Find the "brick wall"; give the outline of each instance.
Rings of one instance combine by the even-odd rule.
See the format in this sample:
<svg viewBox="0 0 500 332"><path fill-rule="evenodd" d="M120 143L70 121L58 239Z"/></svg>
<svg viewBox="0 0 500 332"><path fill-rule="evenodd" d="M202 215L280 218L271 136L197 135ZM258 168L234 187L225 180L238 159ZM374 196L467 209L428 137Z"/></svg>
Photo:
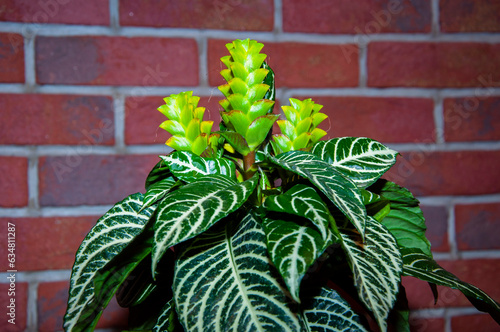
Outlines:
<svg viewBox="0 0 500 332"><path fill-rule="evenodd" d="M142 190L145 176L160 154L167 153L165 132L157 128L163 117L156 109L166 95L192 89L200 97L217 123L221 63L217 60L225 54L224 43L237 38L253 38L265 43L269 62L277 74L278 101L283 105L289 97L313 97L331 117L326 127L329 137L350 135L373 137L401 152L399 161L388 177L411 190L421 199L436 259L446 268L500 299L500 81L500 1L496 0L334 0L240 0L142 1L0 0L0 204L1 244L0 303L8 302L7 223L16 224L16 326L6 324L3 304L0 331L52 331L60 329L65 306L70 270L77 247L96 219L118 200L131 193ZM463 296L451 290L443 290L436 306L426 283L404 279L413 312L411 321L415 331L489 331L499 327L488 316L477 313ZM102 329L119 328L127 314L112 303L98 326Z"/></svg>

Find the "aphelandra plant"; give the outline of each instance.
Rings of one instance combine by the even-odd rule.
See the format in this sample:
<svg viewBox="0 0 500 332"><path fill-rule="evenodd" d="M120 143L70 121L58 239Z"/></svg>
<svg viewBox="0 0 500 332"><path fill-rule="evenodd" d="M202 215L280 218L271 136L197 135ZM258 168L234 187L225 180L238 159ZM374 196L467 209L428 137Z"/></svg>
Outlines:
<svg viewBox="0 0 500 332"><path fill-rule="evenodd" d="M266 55L260 52L264 45L249 39L235 41L226 45L229 55L220 59L227 68L220 72L227 83L218 88L223 94L220 130L212 133L212 122L203 120L204 108L198 106L199 98L188 92L171 95L159 109L168 119L159 126L172 134L167 143L175 151L161 157L146 179L146 192L133 194L115 205L99 220L86 237L78 250L72 272L67 310L64 319L64 330L69 331L88 331L94 329L104 308L115 294L119 305L129 308L129 331L349 331L386 330L390 326L399 331L409 331L408 308L400 277L409 276L426 281L437 299L437 284L461 290L479 310L487 312L500 323L500 305L479 289L462 281L439 266L433 259L425 233L426 227L419 203L408 190L380 177L396 162L397 152L369 138L345 137L321 140L327 133L318 127L327 117L312 99L290 99L290 106L282 106L285 119L274 113L274 74L265 61ZM276 121L281 133L269 134Z"/></svg>

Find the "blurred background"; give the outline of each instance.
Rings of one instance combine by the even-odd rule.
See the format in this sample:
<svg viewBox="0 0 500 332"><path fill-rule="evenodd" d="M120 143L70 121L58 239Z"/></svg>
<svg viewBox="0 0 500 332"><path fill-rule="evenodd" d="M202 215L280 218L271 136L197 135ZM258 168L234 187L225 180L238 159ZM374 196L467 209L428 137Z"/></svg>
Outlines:
<svg viewBox="0 0 500 332"><path fill-rule="evenodd" d="M0 0L0 235L0 273L1 331L60 331L66 304L70 271L78 245L97 219L115 203L133 192L144 191L144 179L161 155L171 151L164 144L169 135L157 126L166 119L156 110L168 95L191 90L201 97L200 106L207 107L210 119L218 123L221 95L216 87L222 83L220 57L226 55L225 43L250 37L266 44L263 50L276 75L277 105L288 105L288 98L312 98L330 116L324 127L330 138L341 136L365 136L381 141L402 154L386 178L409 188L421 201L435 258L445 268L500 300L500 85L500 1L496 0L191 0L181 1L85 0ZM442 288L436 305L427 283L405 278L404 282L410 302L412 331L496 331L500 329L490 317L480 313L458 292ZM127 313L112 302L97 327L103 332L123 327ZM15 268L16 325L6 323L5 306L9 302L10 272ZM15 266L8 266L7 226L15 223Z"/></svg>

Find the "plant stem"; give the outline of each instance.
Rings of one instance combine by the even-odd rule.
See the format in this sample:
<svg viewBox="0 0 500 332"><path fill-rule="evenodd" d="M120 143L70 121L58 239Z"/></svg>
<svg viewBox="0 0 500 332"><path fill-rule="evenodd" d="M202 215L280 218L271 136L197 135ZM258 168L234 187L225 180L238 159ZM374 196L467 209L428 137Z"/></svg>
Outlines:
<svg viewBox="0 0 500 332"><path fill-rule="evenodd" d="M243 156L243 174L244 180L248 180L249 179L254 175L257 170L255 166L254 167L255 161L255 151L250 151L247 155Z"/></svg>

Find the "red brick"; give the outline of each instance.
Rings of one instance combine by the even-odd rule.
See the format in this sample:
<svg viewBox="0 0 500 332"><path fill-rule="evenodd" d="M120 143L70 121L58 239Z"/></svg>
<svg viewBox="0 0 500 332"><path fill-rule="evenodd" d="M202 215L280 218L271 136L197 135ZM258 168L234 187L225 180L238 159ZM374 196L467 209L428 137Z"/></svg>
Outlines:
<svg viewBox="0 0 500 332"><path fill-rule="evenodd" d="M455 206L455 221L457 245L459 250L477 250L500 249L500 244L498 240L500 233L500 203L492 203L490 204L481 204L459 205Z"/></svg>
<svg viewBox="0 0 500 332"><path fill-rule="evenodd" d="M477 315L456 316L451 318L451 327L453 332L459 332L482 331L499 331L500 327L490 315L486 314L475 314Z"/></svg>
<svg viewBox="0 0 500 332"><path fill-rule="evenodd" d="M40 283L38 287L38 300L37 304L38 322L38 332L49 332L61 330L63 325L63 318L65 313L69 291L69 282L65 281L53 282ZM114 298L113 298L104 311L96 327L102 329L121 329L126 328L128 315L128 310L120 307Z"/></svg>
<svg viewBox="0 0 500 332"><path fill-rule="evenodd" d="M422 211L425 218L426 222L427 229L425 234L427 238L431 243L431 250L434 252L446 252L450 250L448 242L448 212L446 207L442 206L421 206Z"/></svg>
<svg viewBox="0 0 500 332"><path fill-rule="evenodd" d="M400 0L390 1L375 1L365 0L357 1L341 0L333 3L327 0L313 0L309 1L293 0L283 0L283 31L290 32L325 33L332 34L367 34L385 32L429 32L431 25L431 9L429 0L414 2Z"/></svg>
<svg viewBox="0 0 500 332"><path fill-rule="evenodd" d="M498 287L498 282L500 275L500 259L488 259L475 259L451 261L439 261L439 263L442 267L455 275L462 280L479 288L485 292L491 297L497 301L500 301L500 290ZM462 295L460 297L460 303L470 305L469 301Z"/></svg>
<svg viewBox="0 0 500 332"><path fill-rule="evenodd" d="M500 98L469 97L467 98L448 98L444 100L443 106L444 110L445 140L450 142L463 141L487 141L500 140L500 114L498 110L500 107Z"/></svg>
<svg viewBox="0 0 500 332"><path fill-rule="evenodd" d="M440 22L440 27L442 32L496 32L500 31L500 2L496 0L442 0L439 2Z"/></svg>
<svg viewBox="0 0 500 332"><path fill-rule="evenodd" d="M401 153L396 164L386 174L386 178L410 189L414 195L420 196L431 195L469 195L492 194L500 192L500 174L498 170L500 166L500 151L464 151L434 152L429 148L422 146L421 150Z"/></svg>
<svg viewBox="0 0 500 332"><path fill-rule="evenodd" d="M309 44L289 42L273 43L266 42L262 52L268 56L266 60L275 72L276 87L308 87L312 88L323 87L352 87L358 85L359 70L357 56L353 61L350 57L349 50L354 49L357 53L357 46L349 44L343 45ZM208 68L210 85L215 86L226 83L219 72L225 68L219 58L228 54L225 44L231 41L217 40L208 40Z"/></svg>
<svg viewBox="0 0 500 332"><path fill-rule="evenodd" d="M438 292L439 294L437 303L435 303L433 295L428 283L413 277L403 277L403 284L405 288L408 300L410 311L415 310L432 308L453 307L459 307L470 306L470 303L464 295L460 291L446 287L438 286Z"/></svg>
<svg viewBox="0 0 500 332"><path fill-rule="evenodd" d="M410 332L445 332L445 323L444 319L440 318L422 318L412 317L411 313L410 311L410 316L409 320L410 326Z"/></svg>
<svg viewBox="0 0 500 332"><path fill-rule="evenodd" d="M114 118L112 97L102 96L62 95L18 94L5 94L0 96L0 107L3 113L3 118L0 124L0 144L33 145L59 144L70 145L84 145L88 146L99 145L109 145L114 144Z"/></svg>
<svg viewBox="0 0 500 332"><path fill-rule="evenodd" d="M0 11L0 21L7 21L33 23L41 24L48 23L72 24L105 25L109 25L109 8L108 1L90 0L81 3L67 0L50 0L42 1L20 0L4 0L2 3L2 11Z"/></svg>
<svg viewBox="0 0 500 332"><path fill-rule="evenodd" d="M0 33L0 83L22 83L25 81L24 60L24 40L21 35L12 33Z"/></svg>
<svg viewBox="0 0 500 332"><path fill-rule="evenodd" d="M433 104L432 99L410 98L386 98L364 97L321 97L310 97L317 103L323 105L322 112L326 113L329 117L320 127L328 132L327 138L341 137L345 136L368 137L383 142L411 142L425 140L432 140L434 131Z"/></svg>
<svg viewBox="0 0 500 332"><path fill-rule="evenodd" d="M0 283L0 300L2 304L2 318L0 321L0 330L6 332L18 332L25 331L27 323L27 307L28 287L28 283L20 282L16 280L12 288L10 283ZM15 309L15 325L7 321L13 317L8 316L10 309L5 308L11 303L11 299L14 299ZM9 282L9 279L5 278L2 282ZM10 295L8 295L12 292L16 293ZM3 257L7 257L5 254Z"/></svg>
<svg viewBox="0 0 500 332"><path fill-rule="evenodd" d="M28 172L28 162L26 158L18 157L4 157L3 155L0 159L0 181L1 185L0 206L5 207L20 207L28 205L28 182L27 178Z"/></svg>
<svg viewBox="0 0 500 332"><path fill-rule="evenodd" d="M126 144L164 144L171 135L167 132L158 126L168 119L156 109L164 104L163 97L157 96L150 96L146 97L140 96L133 96L126 99L125 107L126 111L125 122L125 140ZM214 121L212 131L216 131L219 129L220 117L219 112L222 108L219 104L219 100L223 99L222 93L218 96L202 97L197 106L206 108L205 112L204 119Z"/></svg>
<svg viewBox="0 0 500 332"><path fill-rule="evenodd" d="M468 87L497 85L500 80L500 44L472 43L457 43L453 42L445 43L419 42L372 42L368 46L367 64L368 68L368 85L374 87L412 86L419 87Z"/></svg>
<svg viewBox="0 0 500 332"><path fill-rule="evenodd" d="M40 158L39 167L40 184L39 189L40 205L45 206L90 205L100 205L113 204L136 192L144 192L144 184L148 173L160 159L156 156L150 155L121 155L117 156L69 154L65 156L52 156Z"/></svg>
<svg viewBox="0 0 500 332"><path fill-rule="evenodd" d="M99 217L47 217L25 218L1 218L0 221L5 230L8 222L14 224L16 228L16 268L21 271L53 270L62 269L71 269L73 264L76 252L82 240L96 222ZM0 251L4 257L7 257L7 244L3 241L0 247ZM5 266L4 270L7 270L7 262L0 264ZM50 239L50 241L42 241L39 239Z"/></svg>
<svg viewBox="0 0 500 332"><path fill-rule="evenodd" d="M194 0L173 2L156 0L148 0L139 2L131 0L120 1L120 25L125 26L143 26L202 29L215 29L249 31L273 31L274 5L272 0L232 0L228 1L214 0Z"/></svg>
<svg viewBox="0 0 500 332"><path fill-rule="evenodd" d="M119 37L91 37L77 36L75 37L37 37L35 46L36 53L37 82L41 84L124 85L159 86L182 86L198 84L198 54L196 41L192 39L140 37L133 38Z"/></svg>
<svg viewBox="0 0 500 332"><path fill-rule="evenodd" d="M439 265L456 276L463 281L471 284L479 288L485 292L497 302L500 298L500 291L498 288L498 279L500 275L500 259L478 259L476 260L438 261ZM404 277L403 282L408 298L410 310L430 308L453 307L473 307L470 302L460 291L446 287L438 286L438 290L439 294L437 303L435 305L433 295L427 283L416 278L410 277Z"/></svg>

